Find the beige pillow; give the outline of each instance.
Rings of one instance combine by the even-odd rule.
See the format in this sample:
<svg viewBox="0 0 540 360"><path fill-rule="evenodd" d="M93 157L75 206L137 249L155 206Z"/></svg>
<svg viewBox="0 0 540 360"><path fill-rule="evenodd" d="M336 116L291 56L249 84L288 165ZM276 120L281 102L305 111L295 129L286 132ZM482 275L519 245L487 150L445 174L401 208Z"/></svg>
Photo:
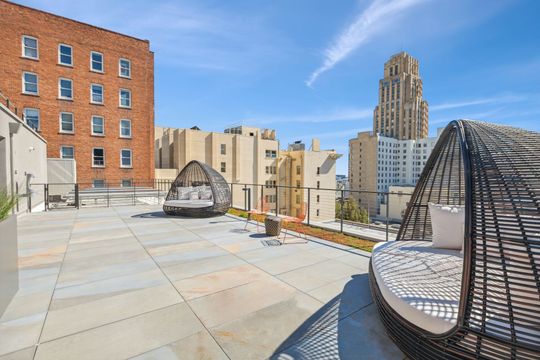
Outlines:
<svg viewBox="0 0 540 360"><path fill-rule="evenodd" d="M435 248L450 249L461 250L463 246L465 219L465 210L463 206L455 205L445 205L430 203L428 203L432 226L432 247Z"/></svg>

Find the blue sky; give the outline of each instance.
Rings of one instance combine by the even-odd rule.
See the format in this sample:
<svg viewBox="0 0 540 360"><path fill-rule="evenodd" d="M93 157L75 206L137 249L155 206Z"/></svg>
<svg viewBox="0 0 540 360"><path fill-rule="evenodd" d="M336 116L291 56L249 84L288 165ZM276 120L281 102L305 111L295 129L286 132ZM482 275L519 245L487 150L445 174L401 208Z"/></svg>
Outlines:
<svg viewBox="0 0 540 360"><path fill-rule="evenodd" d="M372 109L376 105L378 81L382 75L384 62L393 54L404 50L419 59L424 86L424 97L430 105L430 133L455 118L480 119L540 131L540 0L242 0L116 1L28 0L20 3L149 40L155 55L156 125L187 128L196 125L206 131L221 131L229 125L244 124L276 129L283 148L294 140L310 141L311 137L320 137L322 148L333 148L345 155L338 162L338 173L346 174L348 141L356 132L372 129Z"/></svg>

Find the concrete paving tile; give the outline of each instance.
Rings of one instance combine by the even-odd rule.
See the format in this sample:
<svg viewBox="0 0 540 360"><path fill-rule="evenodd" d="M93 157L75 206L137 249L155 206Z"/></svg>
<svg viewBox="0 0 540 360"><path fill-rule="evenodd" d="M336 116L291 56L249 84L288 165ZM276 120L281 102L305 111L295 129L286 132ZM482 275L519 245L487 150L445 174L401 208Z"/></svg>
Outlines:
<svg viewBox="0 0 540 360"><path fill-rule="evenodd" d="M137 236L138 240L147 248L168 245L177 244L204 240L196 234L184 229L179 229L178 231L162 233L142 235Z"/></svg>
<svg viewBox="0 0 540 360"><path fill-rule="evenodd" d="M199 249L190 251L186 251L178 253L166 254L153 257L157 263L161 266L169 266L184 262L216 257L229 254L226 250L215 246Z"/></svg>
<svg viewBox="0 0 540 360"><path fill-rule="evenodd" d="M247 264L243 265L189 278L174 282L174 285L185 299L189 300L215 293L224 290L251 282L270 278L269 275L252 265Z"/></svg>
<svg viewBox="0 0 540 360"><path fill-rule="evenodd" d="M48 310L53 293L53 287L47 290L28 294L17 292L0 318L0 322L13 321L22 318L44 313Z"/></svg>
<svg viewBox="0 0 540 360"><path fill-rule="evenodd" d="M326 284L344 277L353 275L359 273L358 269L334 260L326 260L328 261L321 262L284 273L276 276L281 280L295 287L300 290L307 292Z"/></svg>
<svg viewBox="0 0 540 360"><path fill-rule="evenodd" d="M202 249L214 246L214 244L208 241L200 239L195 240L197 241L186 242L177 244L172 244L152 247L147 249L148 253L153 257L181 253L195 250Z"/></svg>
<svg viewBox="0 0 540 360"><path fill-rule="evenodd" d="M102 266L125 263L129 263L134 261L148 259L149 255L142 246L138 246L134 250L119 252L108 253L102 254L100 250L93 250L89 251L90 256L84 257L80 257L80 254L75 254L73 259L66 257L63 263L61 274L68 272L75 271ZM95 251L95 255L91 254Z"/></svg>
<svg viewBox="0 0 540 360"><path fill-rule="evenodd" d="M176 224L171 222L167 222L158 225L152 224L150 227L150 224L129 224L129 227L133 233L137 236L162 233L172 232L182 229Z"/></svg>
<svg viewBox="0 0 540 360"><path fill-rule="evenodd" d="M204 330L195 334L140 355L130 358L133 360L226 360L228 358L216 342L206 330Z"/></svg>
<svg viewBox="0 0 540 360"><path fill-rule="evenodd" d="M192 277L195 276L210 273L224 269L244 264L246 264L246 262L233 255L229 254L215 257L198 259L198 260L184 262L170 266L162 267L162 270L170 280L174 281Z"/></svg>
<svg viewBox="0 0 540 360"><path fill-rule="evenodd" d="M73 251L72 252L71 245L65 255L64 263L68 263L81 260L82 261L89 258L95 257L99 257L112 254L121 254L128 253L136 251L144 251L143 247L139 244L137 240L133 237L130 242L123 242L119 244L112 244L109 246L103 246Z"/></svg>
<svg viewBox="0 0 540 360"><path fill-rule="evenodd" d="M206 225L201 227L189 228L192 232L207 240L236 234L237 229L227 225L223 225Z"/></svg>
<svg viewBox="0 0 540 360"><path fill-rule="evenodd" d="M344 256L345 255L343 249L338 248L331 246L325 246L323 247L318 248L311 250L311 251L317 254L325 257L329 259L333 259Z"/></svg>
<svg viewBox="0 0 540 360"><path fill-rule="evenodd" d="M294 288L272 278L253 282L189 301L190 305L197 314L203 323L208 327L213 327L239 318L258 310L291 297L295 292Z"/></svg>
<svg viewBox="0 0 540 360"><path fill-rule="evenodd" d="M110 239L105 239L101 241L96 241L80 243L75 243L71 242L69 245L69 253L99 248L103 247L105 248L135 243L137 242L137 238L130 234L126 236L118 238Z"/></svg>
<svg viewBox="0 0 540 360"><path fill-rule="evenodd" d="M239 252L236 255L240 257L249 262L254 263L265 260L278 257L289 255L296 252L301 251L301 248L293 245L283 245L279 246L275 246L265 247L261 249Z"/></svg>
<svg viewBox="0 0 540 360"><path fill-rule="evenodd" d="M108 241L114 239L123 238L129 236L133 236L133 233L126 227L112 230L100 230L96 229L96 231L92 232L77 234L73 234L70 240L70 244L85 243L99 241Z"/></svg>
<svg viewBox="0 0 540 360"><path fill-rule="evenodd" d="M221 245L217 245L231 253L235 254L241 252L264 248L269 246L262 242L263 239L249 239L251 240Z"/></svg>
<svg viewBox="0 0 540 360"><path fill-rule="evenodd" d="M31 347L24 349L8 354L1 356L0 355L0 360L32 360L34 355L35 349L35 347Z"/></svg>
<svg viewBox="0 0 540 360"><path fill-rule="evenodd" d="M46 312L45 312L2 322L0 322L0 355L11 353L19 350L33 346L37 344L46 314Z"/></svg>
<svg viewBox="0 0 540 360"><path fill-rule="evenodd" d="M40 344L36 353L35 360L50 360L75 359L81 360L110 359L121 359L131 357L168 344L203 330L203 326L185 303L178 304L89 330L48 342Z"/></svg>
<svg viewBox="0 0 540 360"><path fill-rule="evenodd" d="M211 329L213 335L231 359L265 359L272 355L277 347L281 344L313 314L321 308L323 304L304 294L298 292L288 299L266 307L236 320Z"/></svg>
<svg viewBox="0 0 540 360"><path fill-rule="evenodd" d="M76 305L49 311L45 323L40 341L47 341L124 319L182 302L183 300L171 284L164 285L131 291L117 295L102 298L98 300L83 303Z"/></svg>
<svg viewBox="0 0 540 360"><path fill-rule="evenodd" d="M284 256L256 262L256 266L273 275L284 273L292 270L328 260L326 257L310 251L303 251Z"/></svg>
<svg viewBox="0 0 540 360"><path fill-rule="evenodd" d="M366 256L362 254L347 253L346 255L338 257L335 258L336 261L342 262L363 271L363 272L367 272L369 271L369 267L370 257Z"/></svg>

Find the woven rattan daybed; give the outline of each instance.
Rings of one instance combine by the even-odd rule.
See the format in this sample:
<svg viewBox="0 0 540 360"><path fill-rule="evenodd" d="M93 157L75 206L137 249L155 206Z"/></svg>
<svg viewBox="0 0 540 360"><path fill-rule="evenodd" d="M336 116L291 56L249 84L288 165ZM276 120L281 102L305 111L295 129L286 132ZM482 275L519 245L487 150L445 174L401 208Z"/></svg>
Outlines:
<svg viewBox="0 0 540 360"><path fill-rule="evenodd" d="M460 120L452 122L444 130L423 171L408 206L396 241L375 246L370 264L370 282L373 296L383 323L389 335L406 355L413 359L540 359L540 133L481 122ZM430 214L432 203L463 208L464 220L460 235L462 251L433 248L432 218Z"/></svg>
<svg viewBox="0 0 540 360"><path fill-rule="evenodd" d="M206 164L193 160L184 167L172 184L164 203L163 208L164 212L169 215L196 217L206 217L217 216L225 214L230 207L231 201L230 189L226 181L221 174Z"/></svg>

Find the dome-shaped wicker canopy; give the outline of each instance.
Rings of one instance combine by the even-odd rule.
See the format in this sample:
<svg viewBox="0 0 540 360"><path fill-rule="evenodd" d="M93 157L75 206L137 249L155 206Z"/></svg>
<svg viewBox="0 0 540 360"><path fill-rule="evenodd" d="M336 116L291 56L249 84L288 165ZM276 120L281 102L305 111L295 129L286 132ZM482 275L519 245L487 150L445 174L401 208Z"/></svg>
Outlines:
<svg viewBox="0 0 540 360"><path fill-rule="evenodd" d="M181 171L171 186L166 198L163 208L166 214L172 215L198 217L206 217L222 215L226 213L230 207L231 201L231 196L229 186L221 174L209 166L199 161L193 160L188 163ZM198 199L194 199L192 194L196 197Z"/></svg>
<svg viewBox="0 0 540 360"><path fill-rule="evenodd" d="M385 301L373 273L373 263L370 269L372 291L382 319L389 334L407 356L418 359L480 358L499 359L540 359L540 133L481 122L460 120L451 122L445 129L425 166L409 204L396 241L432 241L432 230L428 203L465 205L465 229L462 280L457 322L453 329L443 334L433 334L406 320Z"/></svg>

